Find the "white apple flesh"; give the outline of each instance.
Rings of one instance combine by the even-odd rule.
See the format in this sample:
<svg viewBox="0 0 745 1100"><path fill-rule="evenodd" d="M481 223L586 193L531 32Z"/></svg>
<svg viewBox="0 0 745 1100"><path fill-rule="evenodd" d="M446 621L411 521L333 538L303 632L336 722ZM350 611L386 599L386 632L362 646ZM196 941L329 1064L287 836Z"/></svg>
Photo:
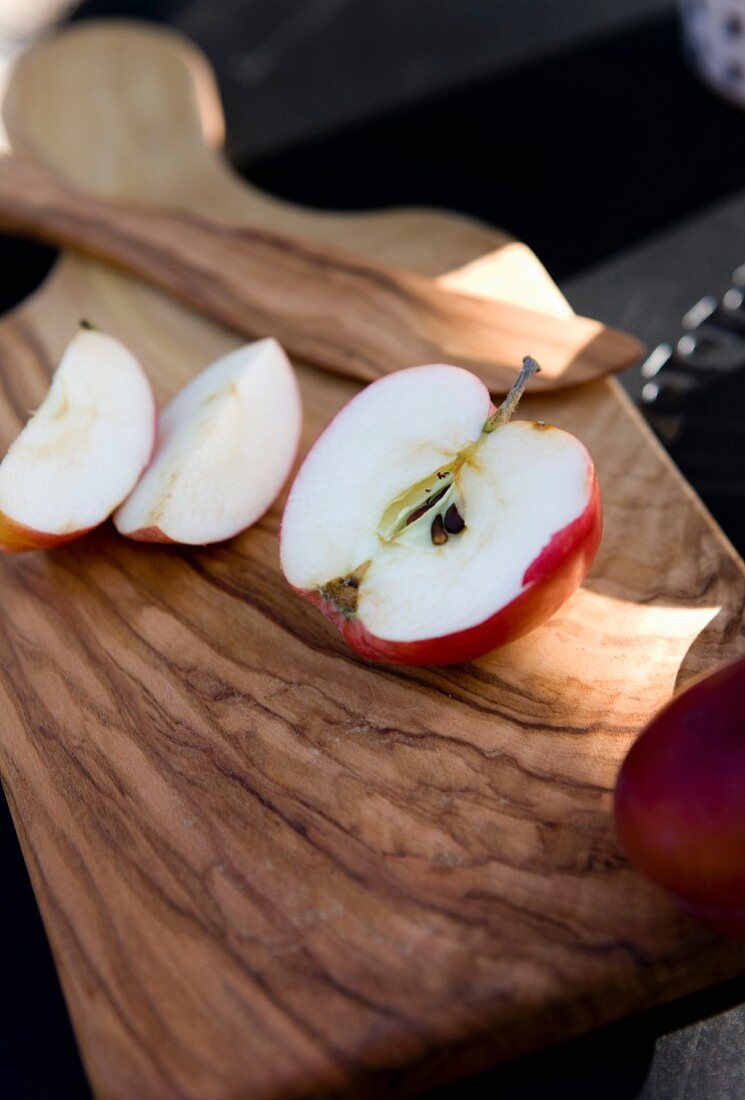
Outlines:
<svg viewBox="0 0 745 1100"><path fill-rule="evenodd" d="M268 338L238 348L207 367L173 398L161 415L155 457L134 491L113 517L119 532L136 540L201 545L227 540L257 521L276 500L292 468L299 444L302 418L300 396L293 368L278 342Z"/></svg>
<svg viewBox="0 0 745 1100"><path fill-rule="evenodd" d="M153 391L136 357L115 338L90 327L83 327L66 349L43 402L9 448L0 466L0 551L15 552L52 547L70 541L104 522L133 488L152 455L156 432L157 410Z"/></svg>
<svg viewBox="0 0 745 1100"><path fill-rule="evenodd" d="M435 665L471 660L528 632L553 614L581 583L598 548L602 526L600 498L592 460L581 442L565 431L536 422L505 422L517 401L519 389L495 415L486 386L472 373L453 366L435 365L402 370L370 385L341 410L310 451L292 487L281 527L281 566L290 586L324 612L361 656L389 663Z"/></svg>

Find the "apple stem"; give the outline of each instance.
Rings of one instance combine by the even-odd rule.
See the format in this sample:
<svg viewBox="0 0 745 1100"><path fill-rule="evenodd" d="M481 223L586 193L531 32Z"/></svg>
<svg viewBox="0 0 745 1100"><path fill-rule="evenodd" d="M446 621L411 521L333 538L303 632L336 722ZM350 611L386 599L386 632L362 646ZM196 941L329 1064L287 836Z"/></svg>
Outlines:
<svg viewBox="0 0 745 1100"><path fill-rule="evenodd" d="M536 360L529 356L525 356L520 372L512 387L503 402L493 414L486 420L482 432L489 433L508 422L514 413L531 377L541 369Z"/></svg>

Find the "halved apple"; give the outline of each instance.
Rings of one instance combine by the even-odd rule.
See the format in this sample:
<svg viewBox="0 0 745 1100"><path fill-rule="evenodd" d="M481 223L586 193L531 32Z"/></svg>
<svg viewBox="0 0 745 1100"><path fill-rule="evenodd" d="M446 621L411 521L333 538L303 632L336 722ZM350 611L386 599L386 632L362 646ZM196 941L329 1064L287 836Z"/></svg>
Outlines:
<svg viewBox="0 0 745 1100"><path fill-rule="evenodd" d="M113 518L119 532L136 540L204 545L228 539L257 521L276 499L291 470L300 439L302 414L299 391L293 369L281 346L273 339L264 339L239 348L214 362L177 394L161 414L155 458L129 498Z"/></svg>
<svg viewBox="0 0 745 1100"><path fill-rule="evenodd" d="M528 359L517 386L495 413L485 385L471 373L453 366L435 365L402 370L370 385L343 408L311 449L291 489L281 527L281 565L289 584L336 625L354 650L369 659L398 664L440 665L469 660L512 641L545 621L574 591L587 573L601 539L602 513L594 467L586 448L571 434L539 422L507 422L536 363Z"/></svg>
<svg viewBox="0 0 745 1100"><path fill-rule="evenodd" d="M102 523L128 495L151 457L156 436L157 412L153 391L136 357L115 338L84 324L66 349L43 402L10 447L0 465L0 551L15 552L52 547L70 541Z"/></svg>

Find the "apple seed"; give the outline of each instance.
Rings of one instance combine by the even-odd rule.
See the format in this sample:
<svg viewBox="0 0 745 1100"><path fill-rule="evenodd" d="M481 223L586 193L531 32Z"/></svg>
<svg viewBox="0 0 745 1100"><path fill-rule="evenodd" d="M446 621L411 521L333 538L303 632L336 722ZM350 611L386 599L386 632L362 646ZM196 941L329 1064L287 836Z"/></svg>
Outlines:
<svg viewBox="0 0 745 1100"><path fill-rule="evenodd" d="M438 513L433 520L431 527L431 540L434 545L442 545L448 541L448 535L445 528L442 515Z"/></svg>
<svg viewBox="0 0 745 1100"><path fill-rule="evenodd" d="M466 525L464 520L458 509L456 504L452 503L445 513L443 522L445 531L450 534L457 534L463 531Z"/></svg>

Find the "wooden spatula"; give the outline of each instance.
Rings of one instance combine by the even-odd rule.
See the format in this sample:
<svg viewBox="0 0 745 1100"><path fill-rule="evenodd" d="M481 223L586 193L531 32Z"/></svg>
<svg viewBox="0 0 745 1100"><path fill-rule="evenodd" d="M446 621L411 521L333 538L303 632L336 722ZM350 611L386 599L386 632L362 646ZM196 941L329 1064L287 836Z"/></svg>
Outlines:
<svg viewBox="0 0 745 1100"><path fill-rule="evenodd" d="M225 224L188 212L104 199L73 187L44 166L27 159L7 157L0 160L0 225L108 261L166 290L202 312L251 337L275 335L291 353L321 367L367 382L398 368L429 362L452 362L476 371L495 393L509 389L525 353L535 356L543 367L532 388L550 389L585 382L627 366L641 355L641 345L633 338L598 322L573 315L562 319L523 306L458 293L412 272L375 264L340 249L278 231Z"/></svg>

